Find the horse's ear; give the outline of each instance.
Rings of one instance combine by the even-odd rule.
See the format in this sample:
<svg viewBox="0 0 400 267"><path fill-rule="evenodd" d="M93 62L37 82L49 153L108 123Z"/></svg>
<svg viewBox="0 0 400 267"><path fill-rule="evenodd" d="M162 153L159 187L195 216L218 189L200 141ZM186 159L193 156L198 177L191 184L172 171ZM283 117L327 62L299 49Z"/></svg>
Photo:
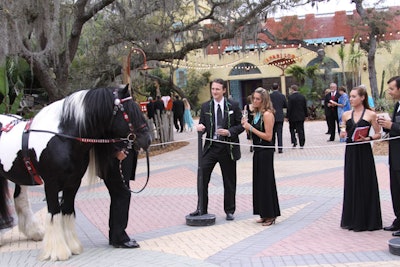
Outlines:
<svg viewBox="0 0 400 267"><path fill-rule="evenodd" d="M127 84L121 91L122 98L128 97L130 96L129 89L129 84Z"/></svg>

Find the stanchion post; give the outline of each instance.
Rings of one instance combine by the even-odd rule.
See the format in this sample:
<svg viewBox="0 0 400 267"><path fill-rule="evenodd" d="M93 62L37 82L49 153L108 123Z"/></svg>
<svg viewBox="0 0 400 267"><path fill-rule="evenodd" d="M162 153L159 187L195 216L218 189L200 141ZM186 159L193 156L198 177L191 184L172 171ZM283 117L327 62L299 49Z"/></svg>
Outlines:
<svg viewBox="0 0 400 267"><path fill-rule="evenodd" d="M213 214L203 214L204 210L203 203L203 194L204 190L203 185L202 159L203 155L203 146L202 137L203 133L202 132L198 132L198 158L197 181L198 203L198 209L200 213L200 215L195 216L187 215L186 218L186 224L190 226L205 226L214 225L215 223L215 215Z"/></svg>

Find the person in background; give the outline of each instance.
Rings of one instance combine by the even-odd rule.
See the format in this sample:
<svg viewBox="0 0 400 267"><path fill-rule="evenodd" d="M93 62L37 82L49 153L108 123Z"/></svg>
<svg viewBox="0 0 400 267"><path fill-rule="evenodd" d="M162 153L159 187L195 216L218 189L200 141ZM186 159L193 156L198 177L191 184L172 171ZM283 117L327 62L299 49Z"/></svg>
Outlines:
<svg viewBox="0 0 400 267"><path fill-rule="evenodd" d="M278 140L278 153L283 153L283 141L282 134L284 119L284 113L282 109L287 108L287 104L286 97L279 91L279 87L278 83L273 83L272 86L273 91L270 95L271 100L273 105L273 107L275 110L275 121L273 131L273 137L272 142L274 147L275 147L275 143L276 137Z"/></svg>
<svg viewBox="0 0 400 267"><path fill-rule="evenodd" d="M201 163L201 167L203 175L203 184L198 186L198 196L200 196L200 189L202 185L202 197L198 199L197 209L189 215L192 216L198 216L208 213L208 185L210 181L212 171L218 162L221 169L224 187L224 210L226 214L226 220L234 220L234 214L236 207L235 198L236 200L236 193L237 175L236 162L241 156L239 142L239 136L244 130L241 124L242 113L237 102L225 97L227 89L226 82L221 79L214 79L211 85L211 89L212 99L202 104L197 132L206 133L206 140L203 149L203 155ZM202 203L199 202L202 198Z"/></svg>
<svg viewBox="0 0 400 267"><path fill-rule="evenodd" d="M336 83L332 83L331 82L330 87L331 92L325 96L325 100L324 102L326 106L326 117L328 124L328 128L329 126L328 132L330 133L330 137L327 141L335 141L336 123L339 131L339 124L337 110L337 106L333 104L332 105L332 101L337 103L340 96L338 92L337 91L337 87Z"/></svg>
<svg viewBox="0 0 400 267"><path fill-rule="evenodd" d="M194 125L192 116L191 111L191 107L189 101L185 98L183 98L182 101L183 101L185 110L184 111L184 123L187 127L188 130L192 131Z"/></svg>
<svg viewBox="0 0 400 267"><path fill-rule="evenodd" d="M150 95L150 97L148 97L148 102L146 106L147 113L148 119L153 119L154 121L154 106L153 99Z"/></svg>
<svg viewBox="0 0 400 267"><path fill-rule="evenodd" d="M253 94L253 106L255 113L253 121L250 124L244 117L242 123L243 127L249 132L252 137L254 147L253 162L253 213L261 217L256 221L264 226L269 226L275 223L276 217L280 216L280 210L276 186L274 170L274 149L272 145L274 121L274 109L268 92L264 88L258 87Z"/></svg>
<svg viewBox="0 0 400 267"><path fill-rule="evenodd" d="M289 121L289 126L291 137L291 141L294 147L298 146L297 145L296 133L297 133L300 147L303 148L305 143L304 122L308 112L307 107L306 98L302 94L298 92L298 85L291 85L290 89L292 90L292 94L288 98L287 117Z"/></svg>
<svg viewBox="0 0 400 267"><path fill-rule="evenodd" d="M325 103L326 100L324 100L324 111L325 118L327 125L328 129L326 133L324 134L329 134L330 136L329 128L328 115L330 111L328 111L328 107L327 103ZM326 99L327 95L330 94L331 91L330 88L326 88L328 89L325 89L324 95L324 99Z"/></svg>
<svg viewBox="0 0 400 267"><path fill-rule="evenodd" d="M378 116L378 124L383 127L384 131L389 133L390 138L389 141L389 160L390 182L390 188L392 201L392 205L395 217L395 218L390 226L384 227L384 231L396 231L391 234L394 236L400 236L400 138L398 138L400 135L400 76L396 76L389 79L387 92L392 98L396 103L393 110L392 119L387 119L383 116Z"/></svg>
<svg viewBox="0 0 400 267"><path fill-rule="evenodd" d="M342 116L345 111L349 111L351 108L349 98L346 92L346 87L342 86L340 86L338 91L340 96L337 102L331 101L332 104L337 106L338 116L339 121L339 125L341 125ZM341 143L346 141L346 138L340 138Z"/></svg>
<svg viewBox="0 0 400 267"><path fill-rule="evenodd" d="M341 228L356 231L370 231L382 229L382 221L379 192L378 183L374 159L370 142L369 141L380 139L381 136L376 113L369 108L367 91L361 87L354 87L350 93L350 102L353 109L343 113L340 137L347 138L347 143L345 152L344 173L344 190L341 223ZM367 131L364 133L360 132L357 135L356 131L360 130L360 127L366 127ZM374 135L368 135L372 126Z"/></svg>
<svg viewBox="0 0 400 267"><path fill-rule="evenodd" d="M185 109L183 101L182 101L178 95L176 95L172 107L174 123L175 128L177 131L178 132L183 132L184 128L184 113ZM179 125L178 123L179 120Z"/></svg>

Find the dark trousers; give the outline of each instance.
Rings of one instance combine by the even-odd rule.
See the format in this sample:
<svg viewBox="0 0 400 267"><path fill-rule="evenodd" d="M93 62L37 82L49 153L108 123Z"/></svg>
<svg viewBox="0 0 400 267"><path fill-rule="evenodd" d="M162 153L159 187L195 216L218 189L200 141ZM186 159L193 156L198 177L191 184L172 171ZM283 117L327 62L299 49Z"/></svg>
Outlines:
<svg viewBox="0 0 400 267"><path fill-rule="evenodd" d="M292 144L297 145L296 134L297 133L300 147L303 147L305 143L304 123L304 122L305 121L289 121L289 127L291 136L291 140Z"/></svg>
<svg viewBox="0 0 400 267"><path fill-rule="evenodd" d="M396 170L392 170L392 168L390 168L390 185L392 202L393 210L396 218L393 222L393 225L400 227L400 171Z"/></svg>
<svg viewBox="0 0 400 267"><path fill-rule="evenodd" d="M201 169L202 167L203 181L203 193L202 197L203 201L201 208L200 205L200 198L199 200L198 207L199 211L202 208L202 213L208 213L208 184L209 184L212 172L217 162L219 163L221 168L224 188L224 209L225 213L235 213L235 204L236 186L237 180L236 165L236 161L231 159L229 152L229 145L214 142L207 152L203 155Z"/></svg>
<svg viewBox="0 0 400 267"><path fill-rule="evenodd" d="M328 127L328 131L330 134L330 140L333 141L335 139L336 125L337 124L338 133L340 134L340 130L339 125L338 115L336 113L336 117L334 114L330 114L332 115L327 116L326 121L327 119Z"/></svg>
<svg viewBox="0 0 400 267"><path fill-rule="evenodd" d="M273 137L272 142L274 147L275 145L275 141L277 137L278 143L278 147L279 151L282 151L283 142L282 137L283 125L283 121L275 121L273 131Z"/></svg>
<svg viewBox="0 0 400 267"><path fill-rule="evenodd" d="M109 220L109 239L110 243L123 243L129 241L130 238L125 231L128 223L129 213L131 194L128 190L129 186L129 181L134 178L137 162L137 151L130 151L126 159L122 161L122 165L121 165L124 178L121 177L119 167L119 161L115 157L108 173L108 177L104 181L111 197Z"/></svg>
<svg viewBox="0 0 400 267"><path fill-rule="evenodd" d="M184 128L184 119L183 115L175 115L175 113L173 117L174 121L174 125L176 130L182 132ZM178 126L178 122L179 120L179 124Z"/></svg>

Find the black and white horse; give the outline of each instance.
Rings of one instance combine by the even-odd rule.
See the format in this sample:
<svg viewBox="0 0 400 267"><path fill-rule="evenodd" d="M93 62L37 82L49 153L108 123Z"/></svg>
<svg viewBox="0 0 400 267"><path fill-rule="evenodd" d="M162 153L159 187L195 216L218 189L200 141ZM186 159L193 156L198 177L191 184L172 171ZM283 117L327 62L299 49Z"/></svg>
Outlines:
<svg viewBox="0 0 400 267"><path fill-rule="evenodd" d="M119 147L133 145L137 148L147 149L151 141L146 121L139 107L129 95L128 88L124 88L102 88L78 91L63 99L46 106L30 121L23 120L19 117L10 115L0 115L0 222L10 225L10 214L6 204L6 199L8 192L6 179L15 183L14 203L18 219L19 229L29 238L35 240L43 240L43 247L39 256L39 260L66 260L73 254L80 254L83 250L75 230L75 217L74 200L86 170L88 177L93 178L106 172L107 162L111 160L115 153L114 146L117 142ZM48 211L44 230L34 218L28 201L26 186L41 184L43 181ZM62 192L62 199L59 201L59 192Z"/></svg>

